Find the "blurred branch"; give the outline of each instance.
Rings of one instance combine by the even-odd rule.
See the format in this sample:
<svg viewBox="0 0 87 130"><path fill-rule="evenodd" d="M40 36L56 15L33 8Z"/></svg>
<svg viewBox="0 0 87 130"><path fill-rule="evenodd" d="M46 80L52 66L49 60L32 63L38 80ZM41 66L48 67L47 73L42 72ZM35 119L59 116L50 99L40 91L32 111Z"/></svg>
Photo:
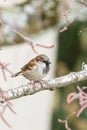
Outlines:
<svg viewBox="0 0 87 130"><path fill-rule="evenodd" d="M28 37L23 35L22 33L16 30L3 22L1 18L0 24L5 27L9 29L11 31L15 33L23 39L32 49L35 54L39 54L38 53L36 50L36 46L49 49L55 47L55 44L54 44L47 46L42 44L36 43L35 42L35 41ZM13 42L14 42L14 41L13 40Z"/></svg>
<svg viewBox="0 0 87 130"><path fill-rule="evenodd" d="M68 16L65 12L65 15L64 13L65 19L67 23L59 32L63 32L69 29L68 28L68 27L77 20L79 16L87 10L87 8L82 9L84 10L79 11L79 13L77 13L75 17L74 17L72 21L69 21Z"/></svg>
<svg viewBox="0 0 87 130"><path fill-rule="evenodd" d="M49 80L42 80L38 82L33 82L33 84L29 83L28 83L25 85L21 85L20 87L7 90L8 91L4 91L5 98L4 99L1 92L0 94L0 102L2 102L2 103L6 101L7 99L10 100L11 100L25 96L34 94L35 93L45 90L51 90L60 89L58 88L63 87L71 84L74 83L85 80L87 80L87 64L86 64L82 66L82 70L78 72L72 72L64 76L59 77Z"/></svg>
<svg viewBox="0 0 87 130"><path fill-rule="evenodd" d="M67 24L58 32L62 32L68 30L68 28L73 22L77 20L79 16L85 12L86 12L87 7L87 2L86 2L83 0L78 0L78 2L86 7L86 8L84 8L75 15L72 21L69 20L69 13L70 13L73 0L72 0L69 6L69 9L68 10L64 12L64 16Z"/></svg>
<svg viewBox="0 0 87 130"><path fill-rule="evenodd" d="M87 2L86 2L83 0L78 0L78 2L79 2L85 6L87 7Z"/></svg>
<svg viewBox="0 0 87 130"><path fill-rule="evenodd" d="M1 62L0 60L0 68L2 71L3 77L5 81L7 80L5 72L6 71L12 75L14 73L9 69L8 68L9 63L6 64Z"/></svg>

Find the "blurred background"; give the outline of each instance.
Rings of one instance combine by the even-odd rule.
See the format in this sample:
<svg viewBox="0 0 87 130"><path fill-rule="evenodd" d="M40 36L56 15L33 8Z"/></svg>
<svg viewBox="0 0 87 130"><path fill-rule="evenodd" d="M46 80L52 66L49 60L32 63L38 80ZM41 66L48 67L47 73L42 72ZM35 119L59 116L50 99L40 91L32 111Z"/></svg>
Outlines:
<svg viewBox="0 0 87 130"><path fill-rule="evenodd" d="M87 13L86 6L77 1L71 0L37 0L39 1L33 0L0 0L0 17L6 25L8 25L28 37L32 39L37 43L42 44L46 46L50 46L55 43L55 47L50 49L38 47L35 48L39 54L41 53L46 54L51 58L52 64L50 72L45 79L50 79L56 76L61 76L73 71L77 71L81 70L82 62L87 62L87 55L86 57L87 51ZM84 82L76 83L56 91L55 92L45 91L29 96L25 97L12 101L14 109L17 113L17 116L13 115L9 110L6 109L5 116L8 121L12 126L11 130L15 130L19 129L23 130L27 129L36 130L65 130L64 125L58 122L58 118L64 119L70 114L75 111L79 108L77 100L69 105L66 102L67 95L71 92L76 91L76 86L78 85L83 86L87 84L85 80ZM24 43L24 39L19 36L4 26L0 25L0 43L1 47L0 54L0 62L9 63L11 64L8 67L11 71L16 72L25 64L31 59L36 56L36 55L28 44ZM6 90L8 89L17 87L27 83L27 80L21 76L15 78L11 78L11 75L7 72L5 72L7 77L7 81L4 81L2 71L0 71L0 76L1 74L0 81L1 87ZM85 110L78 119L73 115L69 120L69 125L72 130L87 130L87 110ZM67 23L64 17L65 11L68 16L70 22L76 17L75 21L68 26L68 29L63 32L59 32ZM1 128L5 130L10 130L4 124L0 119L0 124Z"/></svg>

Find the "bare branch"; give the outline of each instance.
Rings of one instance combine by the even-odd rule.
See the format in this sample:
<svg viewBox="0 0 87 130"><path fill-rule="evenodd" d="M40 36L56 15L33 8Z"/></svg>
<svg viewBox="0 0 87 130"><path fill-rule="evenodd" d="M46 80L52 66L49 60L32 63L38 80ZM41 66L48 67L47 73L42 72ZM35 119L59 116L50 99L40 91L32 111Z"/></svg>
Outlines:
<svg viewBox="0 0 87 130"><path fill-rule="evenodd" d="M4 27L9 29L9 30L13 32L22 38L32 49L35 54L39 54L38 53L36 50L36 46L49 49L55 47L55 44L52 44L51 46L47 46L45 45L44 47L44 44L39 44L35 42L35 41L28 37L23 35L22 33L18 31L11 27L10 26L10 25L5 24L0 17L0 25L4 26ZM15 43L14 40L13 43Z"/></svg>
<svg viewBox="0 0 87 130"><path fill-rule="evenodd" d="M68 30L68 28L71 24L77 20L79 16L85 12L86 12L87 8L87 3L83 0L78 0L78 2L79 2L85 6L85 8L84 8L76 14L72 20L71 22L68 17L70 16L68 16L69 10L64 13L64 16L67 24L58 32L63 32L67 30Z"/></svg>
<svg viewBox="0 0 87 130"><path fill-rule="evenodd" d="M65 120L58 119L58 122L66 124L65 125L66 130L71 130L71 128L69 128L68 123L68 122L69 121Z"/></svg>
<svg viewBox="0 0 87 130"><path fill-rule="evenodd" d="M78 99L79 101L80 109L76 112L76 116L79 117L80 115L83 111L83 110L87 108L87 93L86 93L82 90L86 89L87 89L87 87L85 88L83 87L82 89L78 86L77 85L78 92L74 92L69 94L67 98L67 103L71 103L73 100Z"/></svg>
<svg viewBox="0 0 87 130"><path fill-rule="evenodd" d="M5 81L7 80L5 72L6 71L12 75L14 73L9 69L8 68L9 63L6 64L1 62L0 60L0 68L2 71L3 77Z"/></svg>
<svg viewBox="0 0 87 130"><path fill-rule="evenodd" d="M0 87L0 98L5 99L6 103L5 104L1 104L0 102L0 109L2 106L2 110L0 110L0 117L5 124L10 128L11 128L11 126L6 119L5 120L4 114L7 108L14 114L15 114L17 113L13 110L12 106L13 107L12 103L8 100L5 94L5 90L4 92Z"/></svg>
<svg viewBox="0 0 87 130"><path fill-rule="evenodd" d="M5 95L9 101L10 100L11 100L25 96L34 94L35 93L45 90L54 90L59 88L62 87L69 85L73 83L79 82L80 81L87 80L87 64L85 64L82 68L82 70L78 72L72 72L64 76L59 77L49 80L44 80L43 82L43 80L39 82L33 82L33 86L31 83L27 83L26 85L22 85L19 87L7 90L8 91L4 91ZM6 100L5 98L1 97L0 100L0 102L5 102Z"/></svg>
<svg viewBox="0 0 87 130"><path fill-rule="evenodd" d="M79 2L85 6L87 7L87 2L86 2L83 0L78 0L78 2Z"/></svg>

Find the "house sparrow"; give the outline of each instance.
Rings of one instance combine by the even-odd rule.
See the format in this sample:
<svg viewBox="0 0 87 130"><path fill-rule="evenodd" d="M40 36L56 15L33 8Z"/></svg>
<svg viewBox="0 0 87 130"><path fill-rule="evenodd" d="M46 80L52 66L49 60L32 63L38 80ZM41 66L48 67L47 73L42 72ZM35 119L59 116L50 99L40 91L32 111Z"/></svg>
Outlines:
<svg viewBox="0 0 87 130"><path fill-rule="evenodd" d="M14 77L15 77L21 74L22 75L26 78L31 81L38 81L42 79L46 76L49 71L51 62L50 62L49 58L45 55L43 54L41 54L35 57L35 58L31 60L25 65L21 68L21 70L13 75L11 76Z"/></svg>

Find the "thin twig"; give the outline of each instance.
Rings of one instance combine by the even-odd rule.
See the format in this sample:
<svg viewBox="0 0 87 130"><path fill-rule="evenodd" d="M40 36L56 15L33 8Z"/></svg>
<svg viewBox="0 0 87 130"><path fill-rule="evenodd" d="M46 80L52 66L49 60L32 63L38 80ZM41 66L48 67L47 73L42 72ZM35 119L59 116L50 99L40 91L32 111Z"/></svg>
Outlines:
<svg viewBox="0 0 87 130"><path fill-rule="evenodd" d="M87 2L86 2L83 0L78 0L79 2L80 3L87 7Z"/></svg>
<svg viewBox="0 0 87 130"><path fill-rule="evenodd" d="M7 80L5 72L6 71L12 75L14 73L9 69L8 68L9 63L5 64L0 61L0 68L2 71L3 77L5 81Z"/></svg>
<svg viewBox="0 0 87 130"><path fill-rule="evenodd" d="M35 54L39 54L38 53L36 49L36 46L49 49L54 47L54 44L50 46L47 46L47 47L43 45L35 43L36 42L29 37L25 36L20 32L11 27L10 26L10 25L5 24L2 20L1 18L0 21L1 19L0 24L6 28L7 28L11 31L15 33L23 39L32 49Z"/></svg>

